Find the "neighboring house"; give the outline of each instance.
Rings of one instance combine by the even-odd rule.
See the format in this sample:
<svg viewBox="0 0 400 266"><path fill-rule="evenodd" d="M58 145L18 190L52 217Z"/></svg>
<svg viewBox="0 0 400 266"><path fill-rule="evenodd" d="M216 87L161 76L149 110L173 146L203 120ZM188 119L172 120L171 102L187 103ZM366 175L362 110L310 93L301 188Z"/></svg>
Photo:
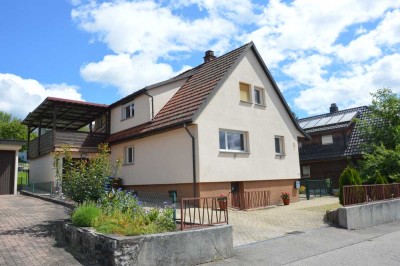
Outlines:
<svg viewBox="0 0 400 266"><path fill-rule="evenodd" d="M300 150L299 149L302 175L302 178L321 179L331 178L333 182L333 188L338 188L340 175L350 162L355 165L362 156L360 146L361 142L360 135L354 120L356 118L362 120L368 111L368 107L363 106L339 111L337 105L334 103L330 105L330 113L299 119L298 121L300 126L311 136L310 140L302 140L299 142Z"/></svg>
<svg viewBox="0 0 400 266"><path fill-rule="evenodd" d="M294 201L298 199L297 191L294 187L294 182L300 178L298 147L298 138L308 137L297 123L276 84L252 42L217 58L212 51L207 51L202 64L171 79L144 88L108 106L105 113L109 134L106 141L111 145L111 160L124 160L120 171L124 187L132 189L154 191L177 191L178 197L182 197L228 195L230 191L239 192L258 190L270 190L270 204L280 203L280 193L284 191L290 192ZM30 160L32 170L34 161Z"/></svg>
<svg viewBox="0 0 400 266"><path fill-rule="evenodd" d="M0 195L13 194L17 194L18 172L18 152L26 142L24 141L12 140L0 139Z"/></svg>

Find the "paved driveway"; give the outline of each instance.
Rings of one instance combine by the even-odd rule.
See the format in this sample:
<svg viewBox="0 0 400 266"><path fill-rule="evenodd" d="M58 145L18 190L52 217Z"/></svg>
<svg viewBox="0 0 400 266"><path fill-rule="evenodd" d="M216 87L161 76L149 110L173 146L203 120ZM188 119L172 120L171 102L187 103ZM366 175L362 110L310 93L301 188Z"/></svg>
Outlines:
<svg viewBox="0 0 400 266"><path fill-rule="evenodd" d="M69 217L62 206L31 197L19 195L8 195L6 196L0 196L0 265L74 265L91 264L84 261L79 261L61 247L57 246L54 235L58 224Z"/></svg>
<svg viewBox="0 0 400 266"><path fill-rule="evenodd" d="M314 198L310 200L302 200L296 203L292 203L287 206L277 206L273 208L250 211L241 211L229 210L229 222L233 227L233 236L234 246L239 246L282 236L289 234L295 234L319 228L329 226L324 221L324 215L328 209L335 209L339 207L337 197L323 197L319 198Z"/></svg>

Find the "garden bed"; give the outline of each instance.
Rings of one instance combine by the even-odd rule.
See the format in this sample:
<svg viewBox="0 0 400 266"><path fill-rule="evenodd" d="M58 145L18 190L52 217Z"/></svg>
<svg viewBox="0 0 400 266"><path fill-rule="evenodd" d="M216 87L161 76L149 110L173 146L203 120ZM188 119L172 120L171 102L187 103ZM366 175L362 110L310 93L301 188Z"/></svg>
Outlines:
<svg viewBox="0 0 400 266"><path fill-rule="evenodd" d="M214 226L195 230L185 231L179 231L149 235L131 236L132 237L113 235L107 235L95 232L94 228L82 228L76 227L65 223L61 241L76 252L80 253L89 259L96 261L102 265L195 265L233 256L233 249L232 226L226 225Z"/></svg>

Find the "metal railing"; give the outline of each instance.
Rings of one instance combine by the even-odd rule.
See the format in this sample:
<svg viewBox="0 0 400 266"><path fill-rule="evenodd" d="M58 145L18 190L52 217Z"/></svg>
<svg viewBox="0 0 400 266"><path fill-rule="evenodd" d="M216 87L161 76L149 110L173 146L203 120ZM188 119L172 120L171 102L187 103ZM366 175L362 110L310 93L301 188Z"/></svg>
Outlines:
<svg viewBox="0 0 400 266"><path fill-rule="evenodd" d="M184 230L191 229L198 227L204 227L212 225L221 224L228 224L228 218L227 197L200 197L196 198L182 198L180 202L180 216L178 220L180 220L180 230Z"/></svg>
<svg viewBox="0 0 400 266"><path fill-rule="evenodd" d="M392 184L381 184L369 185L347 186L343 186L343 205L346 206L371 202L388 200L396 198L400 198L400 183L394 183Z"/></svg>
<svg viewBox="0 0 400 266"><path fill-rule="evenodd" d="M330 179L321 179L317 180L313 179L307 179L309 178L305 179L301 179L300 181L300 185L305 187L306 198L309 200L311 195L315 197L319 196L320 197L331 194L332 184L332 180Z"/></svg>
<svg viewBox="0 0 400 266"><path fill-rule="evenodd" d="M258 208L266 207L266 206L270 205L270 198L271 192L266 190L262 190L264 191L259 191L237 192L233 192L229 193L229 201L230 207L237 208L243 210Z"/></svg>
<svg viewBox="0 0 400 266"><path fill-rule="evenodd" d="M53 196L56 194L57 190L54 185L54 182L50 181L51 182L39 182L31 181L31 183L27 185L22 186L22 190L23 190L36 194Z"/></svg>

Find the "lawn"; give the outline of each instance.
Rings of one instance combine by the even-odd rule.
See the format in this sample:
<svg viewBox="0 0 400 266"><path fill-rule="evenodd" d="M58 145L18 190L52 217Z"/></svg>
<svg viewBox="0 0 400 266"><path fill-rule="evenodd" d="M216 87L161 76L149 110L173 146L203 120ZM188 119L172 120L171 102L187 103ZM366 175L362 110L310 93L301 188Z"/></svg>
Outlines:
<svg viewBox="0 0 400 266"><path fill-rule="evenodd" d="M19 171L21 172L18 172L18 185L27 185L28 183L28 173L23 171Z"/></svg>
<svg viewBox="0 0 400 266"><path fill-rule="evenodd" d="M338 203L332 203L334 204L330 204L318 206L313 207L303 208L302 210L314 211L318 211L323 212L335 210L343 206Z"/></svg>

